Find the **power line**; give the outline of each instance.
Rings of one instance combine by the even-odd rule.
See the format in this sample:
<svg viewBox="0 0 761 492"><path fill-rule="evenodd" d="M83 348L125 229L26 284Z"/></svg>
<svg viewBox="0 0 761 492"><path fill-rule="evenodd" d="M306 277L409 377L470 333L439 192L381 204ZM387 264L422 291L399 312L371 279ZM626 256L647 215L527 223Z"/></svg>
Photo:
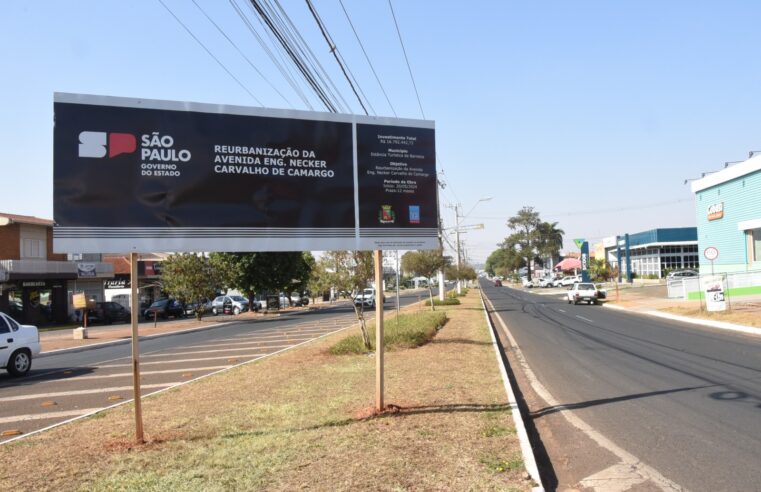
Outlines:
<svg viewBox="0 0 761 492"><path fill-rule="evenodd" d="M348 13L343 3L343 0L338 0L341 6L358 42L375 78L379 85L384 96L388 103L391 110L396 118L397 114L382 84L378 75L375 70L373 65L354 26Z"/></svg>
<svg viewBox="0 0 761 492"><path fill-rule="evenodd" d="M218 63L220 67L224 69L227 74L237 82L239 86L245 90L261 107L265 105L222 63L201 41L175 14L164 2L163 0L158 0L159 2L172 16L201 47Z"/></svg>
<svg viewBox="0 0 761 492"><path fill-rule="evenodd" d="M606 213L614 213L626 211L638 210L646 208L652 208L686 202L693 200L691 198L682 199L648 204L635 205L626 207L621 207L606 209L594 209L572 212L548 214L543 215L544 218L567 217L582 215L590 215ZM473 219L477 218L483 220L504 220L507 218L503 216L474 216Z"/></svg>
<svg viewBox="0 0 761 492"><path fill-rule="evenodd" d="M412 82L423 119L425 119L425 115L423 109L421 101L416 85L415 81L408 58L405 47L398 24L394 11L393 6L391 0L388 0L389 5L400 42L408 69Z"/></svg>
<svg viewBox="0 0 761 492"><path fill-rule="evenodd" d="M312 3L311 0L306 0L307 5L315 20L324 38L328 44L330 51L333 55L349 85L354 93L359 103L366 115L368 115L368 112L357 90L352 82L353 74L351 79L347 73L347 70L342 62L342 58L339 56L337 47L333 41Z"/></svg>
<svg viewBox="0 0 761 492"><path fill-rule="evenodd" d="M220 27L195 0L192 0L193 3L201 12L227 40L271 88L293 109L293 104L282 94L254 64L237 45Z"/></svg>

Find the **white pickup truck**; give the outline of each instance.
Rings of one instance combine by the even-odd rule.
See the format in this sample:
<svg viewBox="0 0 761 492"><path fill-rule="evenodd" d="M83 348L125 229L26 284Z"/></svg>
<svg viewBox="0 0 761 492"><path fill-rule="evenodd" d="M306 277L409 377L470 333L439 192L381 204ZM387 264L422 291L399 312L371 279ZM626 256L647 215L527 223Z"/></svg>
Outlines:
<svg viewBox="0 0 761 492"><path fill-rule="evenodd" d="M23 376L27 374L31 368L32 358L40 354L40 343L38 330L35 326L27 325L21 325L11 318L3 313L0 313L0 368L4 368L13 376Z"/></svg>
<svg viewBox="0 0 761 492"><path fill-rule="evenodd" d="M599 304L602 297L596 286L592 283L576 283L567 293L567 300L569 304L577 304L582 301L586 301L590 304Z"/></svg>

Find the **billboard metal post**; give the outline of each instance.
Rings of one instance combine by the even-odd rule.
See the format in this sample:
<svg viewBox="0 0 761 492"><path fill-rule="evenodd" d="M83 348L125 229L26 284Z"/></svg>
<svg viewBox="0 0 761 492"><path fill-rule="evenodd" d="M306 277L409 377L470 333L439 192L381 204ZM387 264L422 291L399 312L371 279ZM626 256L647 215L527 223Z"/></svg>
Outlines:
<svg viewBox="0 0 761 492"><path fill-rule="evenodd" d="M135 415L135 430L136 442L140 444L144 443L141 397L141 388L139 362L139 349L138 326L139 317L138 302L138 254L133 252L130 255L131 307L132 354L133 384Z"/></svg>
<svg viewBox="0 0 761 492"><path fill-rule="evenodd" d="M374 263L376 294L375 304L376 314L375 318L376 334L376 411L382 412L384 408L384 322L383 317L384 313L383 298L383 290L378 288L382 285L382 254L381 250L374 250Z"/></svg>

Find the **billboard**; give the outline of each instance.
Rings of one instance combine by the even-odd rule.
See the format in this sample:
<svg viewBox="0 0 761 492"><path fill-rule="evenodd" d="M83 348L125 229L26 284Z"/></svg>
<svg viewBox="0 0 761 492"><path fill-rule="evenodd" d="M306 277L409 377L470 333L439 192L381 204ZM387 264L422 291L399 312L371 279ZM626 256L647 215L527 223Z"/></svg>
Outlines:
<svg viewBox="0 0 761 492"><path fill-rule="evenodd" d="M350 115L57 93L54 102L54 251L60 253L115 253L161 251L278 251L371 249L431 249L439 247L434 123L430 121Z"/></svg>

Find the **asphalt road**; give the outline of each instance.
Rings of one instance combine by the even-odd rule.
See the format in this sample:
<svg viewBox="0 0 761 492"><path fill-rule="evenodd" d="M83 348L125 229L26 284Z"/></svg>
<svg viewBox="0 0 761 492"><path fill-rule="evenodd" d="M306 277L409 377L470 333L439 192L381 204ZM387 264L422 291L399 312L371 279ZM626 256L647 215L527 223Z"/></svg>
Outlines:
<svg viewBox="0 0 761 492"><path fill-rule="evenodd" d="M357 324L354 310L347 301L331 307L270 318L230 323L211 329L143 340L140 344L142 389L145 395L251 360L304 343L315 338ZM32 370L27 377L16 379L0 371L0 431L21 431L23 435L132 398L131 344L122 344L51 355L35 359ZM402 292L399 305L405 306L427 296L427 292ZM396 309L396 296L387 296L386 311ZM0 436L0 443L16 436ZM366 310L366 317L371 318L375 310Z"/></svg>
<svg viewBox="0 0 761 492"><path fill-rule="evenodd" d="M761 490L761 337L722 331L591 305L569 305L562 298L563 290L549 297L483 282L484 293L511 331L527 362L537 378L562 406L531 409L534 418L566 408L608 439L683 488L699 491L740 490L746 491Z"/></svg>

